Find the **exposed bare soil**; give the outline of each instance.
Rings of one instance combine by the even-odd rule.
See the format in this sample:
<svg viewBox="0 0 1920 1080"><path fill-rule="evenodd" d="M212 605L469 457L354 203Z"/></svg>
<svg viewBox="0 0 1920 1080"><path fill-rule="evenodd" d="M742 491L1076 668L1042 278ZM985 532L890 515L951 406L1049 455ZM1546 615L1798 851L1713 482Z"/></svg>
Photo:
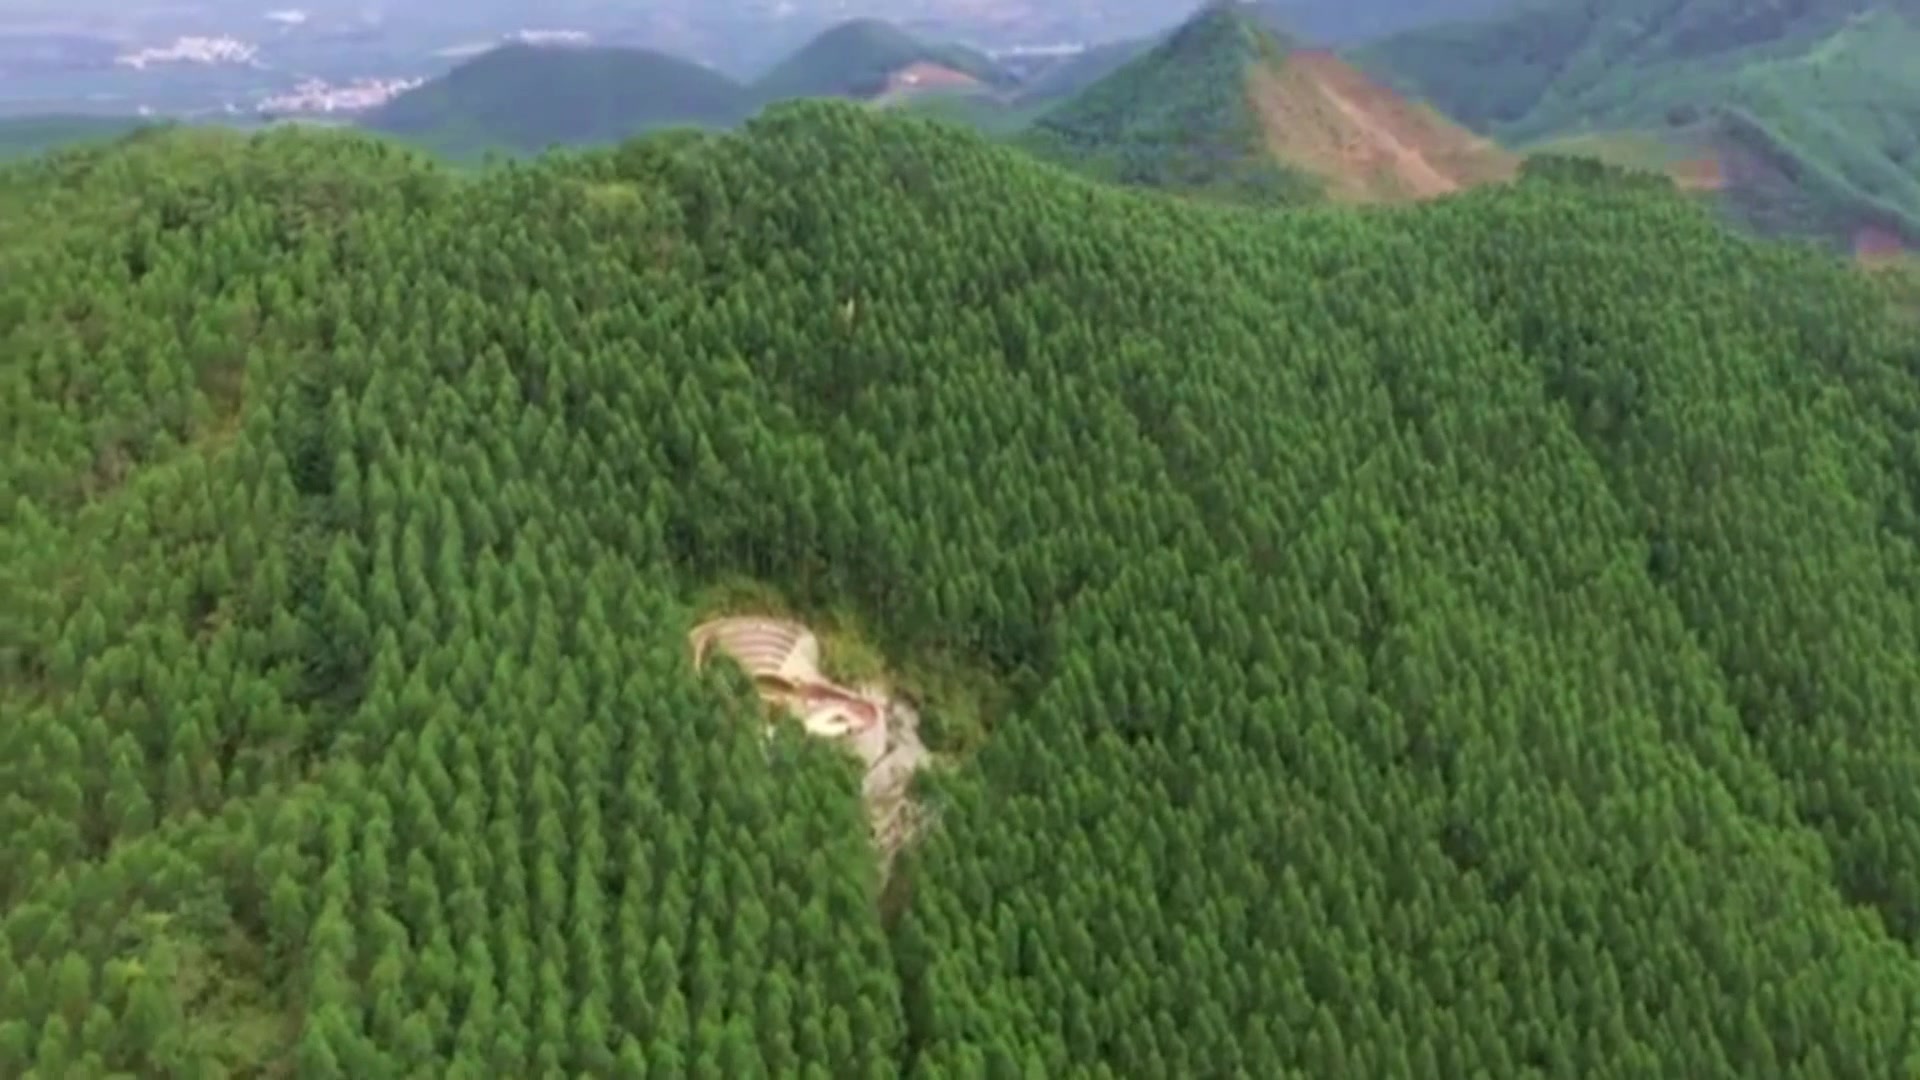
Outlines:
<svg viewBox="0 0 1920 1080"><path fill-rule="evenodd" d="M889 89L947 89L970 88L981 85L980 81L972 76L951 68L925 61L920 61L894 72L889 79Z"/></svg>
<svg viewBox="0 0 1920 1080"><path fill-rule="evenodd" d="M874 98L872 103L882 107L895 105L923 94L984 91L987 85L972 76L945 66L921 60L895 71L889 76L884 91Z"/></svg>
<svg viewBox="0 0 1920 1080"><path fill-rule="evenodd" d="M1330 196L1349 202L1403 201L1433 198L1479 184L1503 181L1516 174L1520 158L1376 83L1329 52L1303 51L1291 54L1277 67L1257 69L1249 78L1248 93L1272 151L1281 162L1327 180Z"/></svg>
<svg viewBox="0 0 1920 1080"><path fill-rule="evenodd" d="M1714 153L1703 157L1693 158L1675 162L1667 167L1667 173L1682 191L1706 192L1723 190L1727 182L1726 171L1719 156Z"/></svg>
<svg viewBox="0 0 1920 1080"><path fill-rule="evenodd" d="M1896 264L1902 261L1909 253L1901 238L1890 230L1875 226L1866 226L1857 230L1853 236L1852 247L1856 260L1868 266L1882 266Z"/></svg>

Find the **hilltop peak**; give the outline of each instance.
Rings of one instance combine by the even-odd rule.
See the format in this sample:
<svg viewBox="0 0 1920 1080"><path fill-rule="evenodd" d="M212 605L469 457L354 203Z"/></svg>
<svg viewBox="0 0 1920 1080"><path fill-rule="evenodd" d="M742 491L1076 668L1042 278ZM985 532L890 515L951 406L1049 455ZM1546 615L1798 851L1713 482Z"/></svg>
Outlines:
<svg viewBox="0 0 1920 1080"><path fill-rule="evenodd" d="M1208 0L1168 36L1162 47L1183 51L1221 47L1246 49L1248 55L1282 53L1300 47L1302 43L1287 30L1280 15L1266 4L1247 0Z"/></svg>
<svg viewBox="0 0 1920 1080"><path fill-rule="evenodd" d="M1254 202L1303 202L1328 196L1345 202L1431 197L1511 173L1511 162L1498 149L1432 113L1400 99L1325 51L1308 47L1286 32L1269 4L1239 0L1210 0L1158 45L1041 117L1029 141L1035 150L1109 180Z"/></svg>
<svg viewBox="0 0 1920 1080"><path fill-rule="evenodd" d="M928 42L885 20L868 17L847 20L822 31L787 59L765 74L754 87L762 101L809 97L841 97L870 98L885 92L900 73L924 64L985 85L1009 85L1013 78L989 57L975 50L955 45Z"/></svg>

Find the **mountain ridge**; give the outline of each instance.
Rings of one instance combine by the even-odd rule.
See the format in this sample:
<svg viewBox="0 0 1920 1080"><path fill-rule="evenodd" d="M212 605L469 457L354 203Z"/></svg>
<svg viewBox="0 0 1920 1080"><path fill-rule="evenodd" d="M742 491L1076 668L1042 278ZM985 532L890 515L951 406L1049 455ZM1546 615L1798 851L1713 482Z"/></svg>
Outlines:
<svg viewBox="0 0 1920 1080"><path fill-rule="evenodd" d="M1539 4L1485 20L1407 32L1355 51L1355 61L1387 83L1434 104L1477 129L1517 143L1608 134L1667 142L1677 149L1727 158L1722 172L1731 177L1717 200L1736 221L1770 232L1805 233L1840 241L1861 227L1889 229L1920 243L1920 64L1920 3L1870 0L1800 1L1764 7L1711 0L1640 0L1634 5L1601 9L1568 2Z"/></svg>
<svg viewBox="0 0 1920 1080"><path fill-rule="evenodd" d="M535 154L549 146L614 142L660 127L688 124L726 126L741 121L751 112L748 97L743 87L715 70L657 50L606 46L544 45L512 43L463 62L446 75L402 93L360 121L365 129L414 139L464 157L479 149Z"/></svg>
<svg viewBox="0 0 1920 1080"><path fill-rule="evenodd" d="M1036 118L1024 143L1041 153L1124 183L1178 190L1209 191L1240 201L1301 202L1325 196L1340 201L1385 201L1429 197L1513 175L1518 162L1488 142L1378 86L1329 51L1306 47L1279 25L1266 5L1215 0L1150 49Z"/></svg>
<svg viewBox="0 0 1920 1080"><path fill-rule="evenodd" d="M651 48L510 43L465 61L446 74L401 94L359 121L365 129L406 137L457 158L470 159L488 151L529 155L553 146L607 145L664 127L730 128L768 105L797 97L824 96L872 99L913 93L921 83L938 86L975 79L984 88L1005 87L1010 76L982 54L962 47L927 43L883 20L860 18L835 24L810 39L757 80L745 84L702 64Z"/></svg>
<svg viewBox="0 0 1920 1080"><path fill-rule="evenodd" d="M990 86L1007 87L1013 82L1011 74L984 54L964 46L929 43L883 19L863 17L841 22L821 32L750 85L755 96L763 103L810 97L872 98L884 92L892 75L915 64L930 64L955 71Z"/></svg>

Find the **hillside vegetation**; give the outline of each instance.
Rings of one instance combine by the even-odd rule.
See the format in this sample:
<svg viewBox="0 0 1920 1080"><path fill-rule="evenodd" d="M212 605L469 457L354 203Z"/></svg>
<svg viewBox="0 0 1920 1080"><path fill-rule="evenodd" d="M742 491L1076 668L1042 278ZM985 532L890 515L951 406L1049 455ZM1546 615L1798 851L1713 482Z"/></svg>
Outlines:
<svg viewBox="0 0 1920 1080"><path fill-rule="evenodd" d="M886 89L890 77L903 68L924 63L950 69L992 86L1010 87L1014 79L984 54L961 46L924 42L895 26L877 19L854 19L826 30L755 82L753 90L758 101L771 102L810 97L874 97Z"/></svg>
<svg viewBox="0 0 1920 1080"><path fill-rule="evenodd" d="M687 125L727 126L743 120L750 111L746 90L716 71L657 51L642 49L512 44L494 49L392 100L362 121L368 129L405 137L450 156L471 157L488 150L522 154L537 153L551 146L616 142L656 128Z"/></svg>
<svg viewBox="0 0 1920 1080"><path fill-rule="evenodd" d="M1295 203L1314 200L1320 186L1303 172L1283 165L1268 150L1247 83L1264 66L1283 62L1287 44L1246 18L1233 4L1217 3L1208 5L1160 43L1039 116L1020 137L1022 147L1110 182L1259 203Z"/></svg>
<svg viewBox="0 0 1920 1080"><path fill-rule="evenodd" d="M395 99L366 118L361 125L457 160L472 160L491 152L522 157L551 148L606 145L666 127L730 128L770 103L805 97L877 98L895 75L918 64L937 65L1004 89L1010 78L983 55L958 47L923 43L885 22L865 19L846 22L821 33L754 84L745 86L710 68L657 51L635 48L511 45L492 50Z"/></svg>
<svg viewBox="0 0 1920 1080"><path fill-rule="evenodd" d="M1297 204L1327 197L1343 201L1379 201L1434 196L1511 175L1514 163L1494 146L1378 86L1331 54L1300 48L1274 26L1263 8L1230 2L1209 3L1163 42L1038 117L1018 141L1026 148L1104 180L1249 203Z"/></svg>
<svg viewBox="0 0 1920 1080"><path fill-rule="evenodd" d="M351 132L168 133L0 171L0 393L9 415L0 485L0 1076L893 1077L1892 1077L1920 1075L1920 504L1920 351L1879 280L1808 252L1741 239L1669 191L1577 160L1421 206L1270 214L1139 196L1085 181L953 129L834 102L774 107L731 136L685 133L463 177ZM963 672L988 703L977 751L919 793L930 823L883 890L851 763L789 727L769 742L743 676L693 673L684 640L705 589L746 577L809 611L848 611L892 667Z"/></svg>
<svg viewBox="0 0 1920 1080"><path fill-rule="evenodd" d="M1760 5L1729 0L1647 0L1596 6L1567 1L1533 6L1481 22L1412 31L1361 51L1358 59L1370 71L1466 122L1512 142L1611 130L1649 133L1726 162L1725 201L1740 219L1766 229L1847 237L1862 225L1893 229L1920 243L1920 62L1920 7L1907 0L1841 0Z"/></svg>

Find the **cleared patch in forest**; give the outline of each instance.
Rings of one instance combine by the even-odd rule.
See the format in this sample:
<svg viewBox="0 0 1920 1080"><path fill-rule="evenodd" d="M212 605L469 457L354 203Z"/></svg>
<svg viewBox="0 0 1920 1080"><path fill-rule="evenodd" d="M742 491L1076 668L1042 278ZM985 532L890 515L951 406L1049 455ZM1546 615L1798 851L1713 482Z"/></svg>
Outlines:
<svg viewBox="0 0 1920 1080"><path fill-rule="evenodd" d="M744 576L727 576L697 591L690 606L702 616L702 625L723 618L772 620L794 624L814 635L818 643L817 668L827 681L849 687L870 687L886 700L888 749L867 769L862 785L874 837L888 870L896 853L925 828L928 810L910 795L915 777L931 768L948 768L963 760L989 737L992 720L1007 710L1013 693L1007 682L967 655L940 649L920 649L902 657L879 649L860 616L844 605L821 610L801 609L771 584Z"/></svg>
<svg viewBox="0 0 1920 1080"><path fill-rule="evenodd" d="M829 678L820 668L821 643L811 629L796 621L766 616L738 615L707 620L689 635L697 668L721 653L730 657L747 672L764 700L774 709L795 714L809 733L852 749L871 770L888 751L891 699L883 688L871 683L850 685Z"/></svg>
<svg viewBox="0 0 1920 1080"><path fill-rule="evenodd" d="M1270 148L1278 160L1326 179L1331 196L1346 203L1429 199L1480 184L1504 181L1516 175L1519 157L1376 84L1330 52L1307 50L1291 53L1279 65L1261 65L1249 75L1247 92Z"/></svg>
<svg viewBox="0 0 1920 1080"><path fill-rule="evenodd" d="M861 792L884 867L916 833L921 811L909 793L914 776L934 760L920 735L920 712L913 704L893 694L880 653L851 636L841 637L833 664L828 663L826 642L806 624L781 614L783 604L762 612L738 611L705 620L689 634L696 667L704 666L716 653L730 656L753 680L763 700L775 713L796 715L809 735L835 742L859 757L865 769Z"/></svg>

